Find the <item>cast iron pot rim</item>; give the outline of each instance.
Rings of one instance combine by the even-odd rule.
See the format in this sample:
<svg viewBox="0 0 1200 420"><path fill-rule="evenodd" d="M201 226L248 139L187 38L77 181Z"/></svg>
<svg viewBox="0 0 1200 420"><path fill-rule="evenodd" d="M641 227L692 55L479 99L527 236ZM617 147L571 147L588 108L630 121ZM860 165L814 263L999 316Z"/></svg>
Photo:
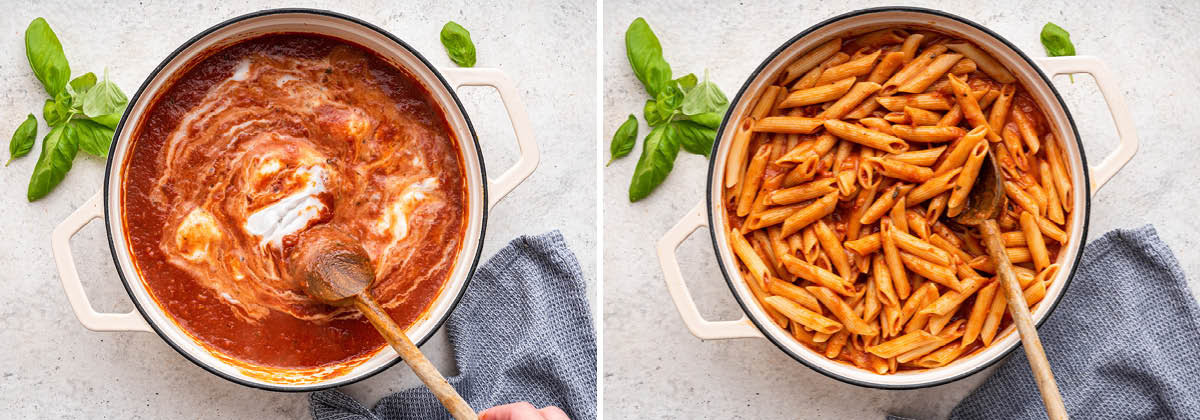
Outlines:
<svg viewBox="0 0 1200 420"><path fill-rule="evenodd" d="M414 342L418 347L433 336L442 326L459 303L469 286L481 257L488 216L487 180L484 159L474 127L456 92L434 65L409 44L382 28L358 18L327 10L308 8L274 8L250 13L231 18L215 25L190 38L166 57L148 76L130 100L131 105L138 101L148 86L164 68L185 50L215 31L236 23L250 19L279 14L308 14L337 18L372 30L396 43L414 56L435 75L454 101L465 121L478 158L480 172L482 213L478 243L463 285L444 316L436 321L429 334ZM104 221L113 260L118 276L136 308L159 337L185 358L208 372L235 383L253 388L281 392L309 392L349 385L371 377L390 368L401 361L399 357L353 379L344 382L330 381L325 383L297 386L287 386L251 381L227 374L195 358L166 336L158 325L151 321L144 306L134 295L126 275L122 270L112 232L112 216L109 212L108 199L113 191L109 181L113 165L113 157L118 144L114 141L110 146L105 172L104 195ZM130 112L125 111L114 132L120 134L125 127ZM140 281L140 274L135 272L135 279Z"/></svg>
<svg viewBox="0 0 1200 420"><path fill-rule="evenodd" d="M999 41L1014 52L1026 62L1049 88L1063 110L1069 123L1079 150L1083 168L1083 185L1090 185L1086 155L1076 124L1067 106L1052 82L1026 54L1006 39L984 26L959 16L943 11L919 7L889 6L856 10L833 17L816 24L792 37L773 52L750 74L741 88L730 103L739 103L753 81L758 78L765 68L789 47L813 32L830 24L862 15L886 12L907 12L927 14L952 19L970 26ZM975 374L1008 357L1020 344L1014 346L994 359L957 375L926 383L903 385L880 384L862 381L842 376L808 361L769 334L758 318L747 316L762 333L764 337L785 353L809 368L835 380L862 387L893 390L919 389L946 384ZM1083 221L1079 247L1069 271L1062 291L1051 303L1046 315L1036 323L1039 327L1051 316L1061 300L1068 292L1070 284L1081 261L1086 243L1091 201L1091 189L1085 187ZM722 274L734 298L745 313L750 314L750 308L736 291L733 281L725 262L720 257L717 229L709 229L716 258ZM709 159L709 166L706 202L709 226L714 226L715 210L712 204L715 159ZM730 105L717 133L723 133L735 108ZM715 157L723 138L719 135L714 142L711 155Z"/></svg>

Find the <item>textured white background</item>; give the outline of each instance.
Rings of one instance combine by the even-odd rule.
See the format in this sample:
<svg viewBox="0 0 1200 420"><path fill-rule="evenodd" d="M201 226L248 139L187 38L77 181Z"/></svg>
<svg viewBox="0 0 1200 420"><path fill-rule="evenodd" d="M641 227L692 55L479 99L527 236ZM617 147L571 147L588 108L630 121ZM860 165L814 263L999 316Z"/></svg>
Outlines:
<svg viewBox="0 0 1200 420"><path fill-rule="evenodd" d="M25 60L23 33L30 20L43 15L61 39L74 73L101 72L107 66L112 77L130 96L158 63L183 42L205 28L243 13L274 7L317 7L352 15L381 26L411 44L436 66L452 66L437 37L446 20L455 20L470 30L478 49L478 67L498 67L514 79L531 116L543 157L539 169L491 212L483 254L486 259L516 236L560 229L580 261L589 284L589 296L595 296L596 228L596 158L594 138L596 117L595 4L587 1L549 4L521 1L484 5L468 1L407 2L344 0L333 2L297 1L114 1L61 2L0 0L0 79L0 138L6 146L12 131L32 111L39 120L39 140L33 154L0 169L0 288L0 406L10 418L295 418L308 416L306 395L265 392L236 385L208 373L184 359L152 333L94 333L83 328L71 312L50 256L49 235L53 227L102 187L104 160L80 154L71 172L57 189L43 200L28 204L24 193L46 128L40 120L44 93ZM92 303L100 311L128 311L132 308L114 270L101 222L93 222L74 239L73 248ZM464 88L460 93L480 137L489 171L496 176L516 160L516 145L498 96L491 88ZM370 405L387 392L420 385L405 366L400 365L344 390ZM440 332L423 348L446 375L454 374L452 351L444 333Z"/></svg>
<svg viewBox="0 0 1200 420"><path fill-rule="evenodd" d="M674 1L638 2L607 0L603 8L605 90L603 132L607 139L632 111L641 120L646 93L630 69L625 55L623 33L633 18L644 16L662 41L665 57L677 75L711 69L712 77L731 98L752 71L774 49L809 26L835 15L866 7L905 3L944 10L987 25L1033 57L1045 55L1037 37L1044 22L1053 21L1070 31L1079 54L1101 56L1118 77L1143 142L1135 159L1093 198L1089 236L1092 240L1111 230L1153 224L1181 262L1194 290L1200 290L1200 223L1193 213L1200 196L1197 143L1196 88L1200 81L1195 69L1200 60L1192 35L1200 20L1200 8L1196 2L1091 2L1037 1L973 2L955 1L883 2L861 1L714 2ZM668 180L649 198L631 205L627 199L629 178L642 147L640 143L633 153L604 170L605 242L605 335L604 410L607 418L882 418L885 412L927 418L941 418L991 371L955 383L924 390L886 391L855 387L825 377L797 363L764 339L701 342L687 331L668 296L653 248L659 237L704 196L707 164L703 157L681 153ZM704 315L711 319L734 319L741 314L717 268L708 231L700 229L678 250L684 276ZM1064 75L1054 80L1078 123L1089 159L1096 163L1116 145L1115 129L1093 81L1087 76L1076 76L1074 85ZM649 130L642 121L642 136Z"/></svg>

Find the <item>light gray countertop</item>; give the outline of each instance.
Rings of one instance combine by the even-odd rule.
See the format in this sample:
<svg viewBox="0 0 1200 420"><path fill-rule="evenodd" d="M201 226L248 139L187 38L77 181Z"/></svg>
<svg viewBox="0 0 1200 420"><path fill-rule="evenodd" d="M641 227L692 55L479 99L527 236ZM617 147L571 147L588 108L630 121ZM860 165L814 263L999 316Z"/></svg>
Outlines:
<svg viewBox="0 0 1200 420"><path fill-rule="evenodd" d="M101 188L105 160L80 154L63 183L43 200L28 204L24 194L46 128L40 114L45 94L26 62L23 33L31 19L45 16L60 38L75 75L108 68L111 76L130 96L157 64L184 41L212 25L241 14L272 7L311 7L335 10L379 25L411 44L436 66L453 66L439 42L438 33L446 20L455 20L470 30L478 49L478 67L499 67L514 80L531 116L542 156L537 171L491 211L483 253L484 261L517 235L560 229L579 260L589 284L589 299L595 304L596 238L596 151L594 138L596 120L595 5L589 1L546 5L527 0L484 5L469 1L392 2L388 1L143 1L44 2L6 0L0 24L4 55L0 55L0 76L6 83L0 102L0 133L4 142L30 111L40 120L38 145L32 154L0 169L0 232L5 232L0 251L0 282L6 290L0 297L0 404L12 418L293 418L309 416L306 394L273 393L239 386L208 373L180 356L153 333L98 333L83 329L70 309L51 258L49 235L54 227ZM133 308L116 275L101 221L85 226L72 245L92 305L102 311L127 311ZM466 88L459 90L481 140L488 167L494 176L517 160L517 145L497 94L489 88ZM420 385L406 367L401 365L343 390L369 404L388 392ZM443 331L422 348L447 376L454 374L452 350Z"/></svg>
<svg viewBox="0 0 1200 420"><path fill-rule="evenodd" d="M797 363L763 338L704 342L688 333L668 295L654 250L657 240L705 195L706 160L682 151L671 174L653 195L633 205L626 199L630 177L642 144L631 155L604 169L604 412L607 418L832 418L881 419L886 412L923 418L943 418L958 401L990 374L991 370L954 383L922 390L886 391L855 387L825 377ZM990 27L1033 57L1045 55L1037 37L1044 22L1052 21L1069 30L1079 54L1100 56L1117 76L1141 137L1141 147L1134 159L1093 197L1089 238L1094 239L1111 230L1153 224L1181 263L1194 291L1200 289L1200 220L1193 214L1200 199L1198 147L1193 138L1200 132L1195 91L1200 79L1194 68L1200 61L1200 49L1192 48L1194 27L1200 24L1200 6L1178 2L1109 2L1017 1L993 3L938 0L903 3L946 10ZM754 68L774 49L812 24L848 11L898 2L849 1L833 2L636 2L609 0L604 3L604 144L631 112L641 120L645 91L632 73L625 55L624 31L635 17L645 17L661 40L665 57L677 75L710 69L713 78L731 98ZM688 285L704 316L710 319L736 319L741 313L718 270L708 232L702 228L683 243L678 253ZM1116 135L1106 107L1090 77L1079 75L1072 85L1064 75L1054 80L1079 126L1088 157L1095 163L1116 145ZM640 133L648 132L643 119Z"/></svg>

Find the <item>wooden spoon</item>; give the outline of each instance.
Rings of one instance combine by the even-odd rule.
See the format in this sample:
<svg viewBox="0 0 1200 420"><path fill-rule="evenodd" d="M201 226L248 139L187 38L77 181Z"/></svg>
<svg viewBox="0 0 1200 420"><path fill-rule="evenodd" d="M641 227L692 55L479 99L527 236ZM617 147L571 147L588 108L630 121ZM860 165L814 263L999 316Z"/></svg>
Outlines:
<svg viewBox="0 0 1200 420"><path fill-rule="evenodd" d="M438 399L454 418L460 420L477 419L477 415L469 405L445 379L384 310L371 296L369 290L375 276L374 267L361 244L342 231L327 225L322 225L308 230L301 235L288 260L288 266L292 273L304 282L307 293L314 298L330 305L341 306L353 305L366 317Z"/></svg>
<svg viewBox="0 0 1200 420"><path fill-rule="evenodd" d="M978 226L983 235L989 253L1006 294L1008 309L1018 329L1026 355L1043 400L1048 416L1051 420L1068 419L1067 413L1047 359L1022 290L1006 252L996 219L1005 206L1004 177L990 148L971 191L965 209L953 220L960 225Z"/></svg>

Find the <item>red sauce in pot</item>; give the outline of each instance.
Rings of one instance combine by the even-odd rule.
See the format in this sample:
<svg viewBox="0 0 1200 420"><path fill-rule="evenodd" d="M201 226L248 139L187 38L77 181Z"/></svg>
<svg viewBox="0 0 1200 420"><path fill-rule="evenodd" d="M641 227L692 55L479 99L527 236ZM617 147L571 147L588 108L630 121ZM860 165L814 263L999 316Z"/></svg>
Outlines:
<svg viewBox="0 0 1200 420"><path fill-rule="evenodd" d="M197 60L154 100L131 139L122 192L123 224L135 265L150 294L179 326L221 357L270 368L309 369L367 357L381 348L386 342L351 308L334 308L312 300L286 270L285 259L299 232L318 224L330 224L360 239L378 270L372 293L403 328L413 325L434 302L451 273L463 242L467 204L464 168L456 138L431 94L411 75L358 46L340 40L313 35L281 34L241 41Z"/></svg>

